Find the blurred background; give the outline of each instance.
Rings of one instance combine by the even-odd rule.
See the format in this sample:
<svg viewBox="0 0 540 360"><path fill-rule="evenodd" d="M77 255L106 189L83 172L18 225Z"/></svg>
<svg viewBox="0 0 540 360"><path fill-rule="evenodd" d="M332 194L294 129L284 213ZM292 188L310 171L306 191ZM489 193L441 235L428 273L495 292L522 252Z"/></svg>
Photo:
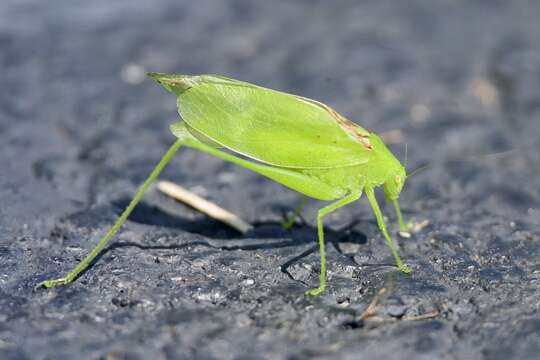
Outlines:
<svg viewBox="0 0 540 360"><path fill-rule="evenodd" d="M381 356L387 358L533 358L539 352L538 283L540 226L539 126L540 106L540 2L532 0L291 1L55 0L2 0L0 8L0 352L4 358L71 358L75 355L94 358L285 358ZM276 224L300 196L248 171L195 151L181 150L162 176L218 203L256 225L254 233L245 238L152 190L134 214L120 239L140 244L111 250L71 288L33 294L30 289L38 280L59 276L90 250L174 140L167 127L178 119L175 98L145 76L148 71L194 74L219 74L323 101L367 129L384 134L396 156L403 160L408 146L408 171L430 163L431 167L408 181L401 200L405 216L430 224L410 240L400 242L407 261L416 271L412 278L396 277L393 298L381 305L389 322L370 327L357 319L393 269L364 266L388 262L389 257L370 210L363 200L329 217L330 231L346 245L330 251L332 286L322 300L303 299L306 286L317 281L318 254L310 254L288 275L279 268L315 245L314 216L321 203L309 202L304 215L307 224L287 234ZM399 322L402 317L419 315L437 310L439 318L429 322ZM253 266L255 253L266 259ZM350 232L338 231L356 221ZM242 285L249 275L255 286ZM498 156L479 156L509 151ZM188 245L195 241L209 246Z"/></svg>

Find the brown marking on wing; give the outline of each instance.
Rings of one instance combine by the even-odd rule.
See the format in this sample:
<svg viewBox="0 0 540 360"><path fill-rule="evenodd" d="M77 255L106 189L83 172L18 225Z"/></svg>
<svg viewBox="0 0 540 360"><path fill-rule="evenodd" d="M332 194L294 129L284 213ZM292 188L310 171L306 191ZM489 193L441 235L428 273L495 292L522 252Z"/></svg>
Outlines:
<svg viewBox="0 0 540 360"><path fill-rule="evenodd" d="M325 104L312 99L297 96L299 99L317 106L322 108L326 111L335 119L337 123L350 133L353 136L360 141L363 146L368 150L372 150L373 148L370 142L369 137L369 133L364 133L359 131L359 126L354 123L346 118L342 116L329 106Z"/></svg>
<svg viewBox="0 0 540 360"><path fill-rule="evenodd" d="M346 118L342 116L330 107L326 106L327 111L333 116L337 123L348 131L356 138L362 143L367 150L372 150L373 148L371 144L369 139L369 135L359 132L356 124Z"/></svg>

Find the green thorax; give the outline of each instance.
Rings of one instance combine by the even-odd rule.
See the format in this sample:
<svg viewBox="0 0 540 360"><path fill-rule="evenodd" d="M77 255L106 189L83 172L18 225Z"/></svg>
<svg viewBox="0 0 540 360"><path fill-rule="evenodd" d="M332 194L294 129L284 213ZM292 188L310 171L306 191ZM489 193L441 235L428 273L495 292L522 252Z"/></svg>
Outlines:
<svg viewBox="0 0 540 360"><path fill-rule="evenodd" d="M404 168L382 141L379 136L373 133L369 133L369 140L371 155L367 163L353 166L338 167L331 169L309 169L299 170L304 174L315 177L327 184L344 190L344 193L361 188L368 187L373 188L384 185L386 197L392 200L398 197L406 177Z"/></svg>
<svg viewBox="0 0 540 360"><path fill-rule="evenodd" d="M369 138L373 148L373 154L371 159L365 166L365 172L370 175L366 179L366 186L375 187L382 185L384 185L385 196L390 200L397 199L405 182L406 177L406 173L405 169L396 157L389 150L378 135L371 133Z"/></svg>

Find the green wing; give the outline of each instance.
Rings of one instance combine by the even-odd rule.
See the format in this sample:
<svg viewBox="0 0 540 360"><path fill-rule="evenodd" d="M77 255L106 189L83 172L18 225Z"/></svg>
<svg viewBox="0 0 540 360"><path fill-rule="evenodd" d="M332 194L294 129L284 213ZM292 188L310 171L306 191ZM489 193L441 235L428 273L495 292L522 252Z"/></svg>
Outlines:
<svg viewBox="0 0 540 360"><path fill-rule="evenodd" d="M247 157L275 166L294 168L328 168L356 165L368 162L372 152L367 131L339 115L329 107L313 100L276 91L228 78L210 75L192 76L161 74L148 74L178 97L179 114L190 127L209 140Z"/></svg>

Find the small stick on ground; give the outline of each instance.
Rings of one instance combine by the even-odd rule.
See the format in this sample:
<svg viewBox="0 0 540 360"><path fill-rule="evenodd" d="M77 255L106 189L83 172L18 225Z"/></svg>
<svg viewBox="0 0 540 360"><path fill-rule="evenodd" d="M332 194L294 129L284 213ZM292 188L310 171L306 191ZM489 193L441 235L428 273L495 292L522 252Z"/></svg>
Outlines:
<svg viewBox="0 0 540 360"><path fill-rule="evenodd" d="M159 181L157 185L158 190L167 195L190 206L214 219L218 220L233 228L243 234L245 234L252 229L251 225L244 221L234 214L203 198L174 183L166 181Z"/></svg>
<svg viewBox="0 0 540 360"><path fill-rule="evenodd" d="M439 311L433 311L427 313L415 316L411 316L402 318L401 320L404 321L417 321L435 318L439 316L440 315Z"/></svg>
<svg viewBox="0 0 540 360"><path fill-rule="evenodd" d="M360 316L360 320L364 320L377 314L377 310L378 304L381 299L385 294L387 290L386 288L381 288L377 294L366 309Z"/></svg>

